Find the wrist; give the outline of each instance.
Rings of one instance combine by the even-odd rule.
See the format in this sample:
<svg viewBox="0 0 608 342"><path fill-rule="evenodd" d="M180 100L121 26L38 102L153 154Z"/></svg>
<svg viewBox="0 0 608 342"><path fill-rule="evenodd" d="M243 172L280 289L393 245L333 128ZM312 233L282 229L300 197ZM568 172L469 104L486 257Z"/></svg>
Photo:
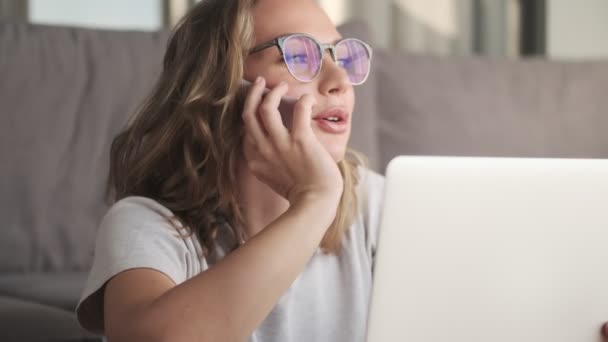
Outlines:
<svg viewBox="0 0 608 342"><path fill-rule="evenodd" d="M294 197L292 201L290 201L290 207L291 207L297 210L307 210L313 211L316 217L321 220L326 221L330 224L334 220L341 196L341 194L337 195L335 193L327 192L304 192Z"/></svg>
<svg viewBox="0 0 608 342"><path fill-rule="evenodd" d="M329 208L337 207L341 198L342 192L332 191L314 191L310 190L308 191L301 191L292 193L288 200L290 203L290 205L305 204L316 204L323 205Z"/></svg>

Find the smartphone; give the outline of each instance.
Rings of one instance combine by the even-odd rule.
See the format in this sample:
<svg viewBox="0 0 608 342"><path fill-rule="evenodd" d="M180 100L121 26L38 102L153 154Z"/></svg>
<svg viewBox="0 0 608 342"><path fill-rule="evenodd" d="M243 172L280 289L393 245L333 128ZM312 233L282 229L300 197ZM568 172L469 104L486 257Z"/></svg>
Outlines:
<svg viewBox="0 0 608 342"><path fill-rule="evenodd" d="M291 130L293 119L293 114L295 103L297 102L297 98L287 96L283 96L279 104L278 108L281 115L281 118L284 125L288 130ZM239 103L240 108L242 109L247 95L253 83L247 80L242 79L241 85L239 91L237 95L237 99ZM271 89L266 88L263 94L266 95Z"/></svg>

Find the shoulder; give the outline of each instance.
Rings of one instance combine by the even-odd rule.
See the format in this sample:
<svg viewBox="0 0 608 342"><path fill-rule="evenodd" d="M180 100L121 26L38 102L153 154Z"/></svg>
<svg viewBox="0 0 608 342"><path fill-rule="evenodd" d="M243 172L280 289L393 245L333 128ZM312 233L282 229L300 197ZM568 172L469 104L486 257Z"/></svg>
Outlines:
<svg viewBox="0 0 608 342"><path fill-rule="evenodd" d="M170 210L153 199L142 197L127 197L117 202L111 207L102 220L97 232L96 245L97 257L106 257L116 260L137 259L138 255L149 257L149 251L154 250L176 256L196 252L190 242L191 238Z"/></svg>
<svg viewBox="0 0 608 342"><path fill-rule="evenodd" d="M150 198L133 196L124 198L113 204L102 220L102 224L106 223L135 222L147 222L151 223L156 222L160 222L168 218L173 216L171 211L156 201Z"/></svg>
<svg viewBox="0 0 608 342"><path fill-rule="evenodd" d="M198 259L195 239L187 235L170 210L153 199L142 197L127 197L113 204L100 223L96 239L93 264L76 310L79 322L84 327L100 333L103 329L103 288L108 281L121 272L136 268L144 268L156 270L168 276L175 284L179 284L200 271L202 267Z"/></svg>
<svg viewBox="0 0 608 342"><path fill-rule="evenodd" d="M360 168L360 173L361 177L360 180L362 185L369 187L377 191L382 191L384 186L385 178L384 176L372 170L365 168Z"/></svg>
<svg viewBox="0 0 608 342"><path fill-rule="evenodd" d="M360 177L358 186L360 191L358 191L362 207L361 209L364 210L380 209L384 195L385 177L373 171L366 168L360 168L359 173Z"/></svg>
<svg viewBox="0 0 608 342"><path fill-rule="evenodd" d="M380 226L380 222L384 196L384 190L385 178L381 175L371 170L364 168L360 168L360 177L358 187L358 193L359 211L358 220L361 224L364 232L366 249L370 259L373 259L375 252Z"/></svg>
<svg viewBox="0 0 608 342"><path fill-rule="evenodd" d="M116 202L108 211L101 222L98 233L105 233L127 235L132 234L136 234L142 231L153 232L164 232L179 236L178 229L182 227L175 218L173 213L167 208L151 198L132 196L134 197L127 197Z"/></svg>
<svg viewBox="0 0 608 342"><path fill-rule="evenodd" d="M153 199L141 197L127 197L115 203L103 218L98 230L95 243L94 260L90 274L89 294L97 290L113 276L123 271L134 268L149 268L158 270L166 274L177 284L181 283L201 270L200 261L202 252L193 235L188 233L178 222L171 211Z"/></svg>

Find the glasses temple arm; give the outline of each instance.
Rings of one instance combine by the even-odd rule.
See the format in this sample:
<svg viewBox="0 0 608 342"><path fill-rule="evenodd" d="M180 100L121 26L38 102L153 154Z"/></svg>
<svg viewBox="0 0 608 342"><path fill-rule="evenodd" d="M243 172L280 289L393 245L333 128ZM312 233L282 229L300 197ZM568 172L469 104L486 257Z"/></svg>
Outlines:
<svg viewBox="0 0 608 342"><path fill-rule="evenodd" d="M278 41L277 39L273 39L273 40L259 45L250 49L249 54L252 54L260 51L274 46L278 46Z"/></svg>

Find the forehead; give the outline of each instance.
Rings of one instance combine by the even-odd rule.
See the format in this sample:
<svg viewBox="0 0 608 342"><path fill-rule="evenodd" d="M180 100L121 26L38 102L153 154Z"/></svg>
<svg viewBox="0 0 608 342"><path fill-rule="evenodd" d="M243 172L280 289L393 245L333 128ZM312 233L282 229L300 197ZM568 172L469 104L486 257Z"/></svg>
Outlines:
<svg viewBox="0 0 608 342"><path fill-rule="evenodd" d="M341 36L324 11L316 4L314 0L258 0L254 9L255 44L259 44L270 40L282 35L290 33L306 33L314 37L322 43L328 43L338 40Z"/></svg>

